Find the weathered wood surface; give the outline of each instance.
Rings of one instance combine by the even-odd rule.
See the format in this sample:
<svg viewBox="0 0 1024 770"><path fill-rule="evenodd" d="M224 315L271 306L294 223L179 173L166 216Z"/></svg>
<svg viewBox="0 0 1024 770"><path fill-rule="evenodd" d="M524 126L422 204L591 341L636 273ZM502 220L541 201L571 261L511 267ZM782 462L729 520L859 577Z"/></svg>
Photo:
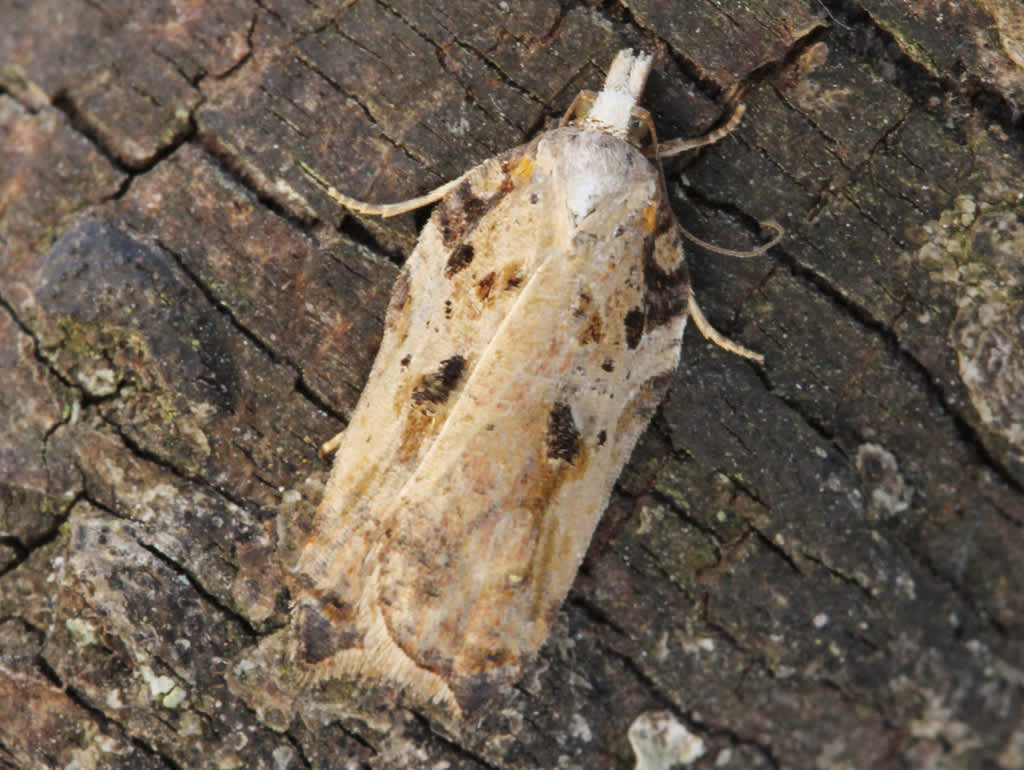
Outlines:
<svg viewBox="0 0 1024 770"><path fill-rule="evenodd" d="M1024 12L1014 0L715 3L383 2L152 3L0 0L0 648L0 766L630 768L626 727L643 710L669 708L710 746L697 768L1024 768L1024 197L1024 160L1017 108L1024 93ZM763 369L711 348L691 330L673 392L636 452L553 635L529 673L479 725L453 738L409 713L383 734L354 722L278 733L261 724L224 683L228 666L283 618L287 602L273 556L280 521L309 514L327 471L315 448L344 425L373 359L391 282L422 218L381 221L346 217L298 172L302 160L351 194L384 202L424 191L548 126L580 88L597 86L615 50L636 43L659 52L645 100L663 137L701 133L720 115L722 93L741 82L750 112L738 132L717 146L666 169L679 215L692 231L723 246L750 243L758 218L782 221L788 237L769 257L742 261L693 250L692 273L708 316L740 341L768 355Z"/></svg>

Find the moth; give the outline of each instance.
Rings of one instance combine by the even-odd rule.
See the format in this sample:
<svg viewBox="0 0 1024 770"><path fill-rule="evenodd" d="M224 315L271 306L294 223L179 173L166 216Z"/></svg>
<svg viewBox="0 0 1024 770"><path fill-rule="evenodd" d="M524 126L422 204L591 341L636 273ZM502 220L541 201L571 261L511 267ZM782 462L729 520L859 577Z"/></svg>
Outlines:
<svg viewBox="0 0 1024 770"><path fill-rule="evenodd" d="M293 566L291 622L235 671L250 693L258 689L265 717L271 706L285 716L303 703L328 714L334 701L371 691L460 717L473 712L506 683L512 682L546 639L624 464L655 411L676 369L688 313L710 340L751 359L761 357L721 336L704 320L689 284L680 229L669 206L659 165L648 158L716 142L739 121L739 111L725 127L697 140L658 146L647 114L636 106L650 70L651 55L624 50L614 59L600 94L582 93L559 127L483 163L428 195L398 204L374 205L343 196L307 168L340 204L358 212L391 216L440 200L395 284L379 354L347 428L324 446L336 455L323 500Z"/></svg>

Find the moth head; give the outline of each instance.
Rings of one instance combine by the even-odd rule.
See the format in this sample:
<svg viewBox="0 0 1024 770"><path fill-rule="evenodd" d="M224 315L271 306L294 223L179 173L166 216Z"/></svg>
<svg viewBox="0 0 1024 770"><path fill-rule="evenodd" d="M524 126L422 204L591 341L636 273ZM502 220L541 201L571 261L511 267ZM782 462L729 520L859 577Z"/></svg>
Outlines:
<svg viewBox="0 0 1024 770"><path fill-rule="evenodd" d="M636 107L651 69L652 54L625 49L617 54L610 67L601 91L596 94L592 92L582 92L576 106L576 113L581 116L578 122L582 127L605 132L638 146L649 129L650 119L647 112Z"/></svg>

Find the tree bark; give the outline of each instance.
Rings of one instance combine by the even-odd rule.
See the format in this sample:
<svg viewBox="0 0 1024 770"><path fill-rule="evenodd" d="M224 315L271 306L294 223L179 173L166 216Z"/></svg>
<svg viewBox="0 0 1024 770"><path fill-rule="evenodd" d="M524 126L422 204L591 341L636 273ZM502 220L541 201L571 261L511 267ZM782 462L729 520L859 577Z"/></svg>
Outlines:
<svg viewBox="0 0 1024 770"><path fill-rule="evenodd" d="M1014 1L678 3L638 0L599 4L239 0L181 5L0 1L0 544L0 766L632 768L627 728L641 712L667 708L709 748L695 768L1024 768L1024 259L1023 156L1017 107L1024 93L1024 13ZM392 282L423 217L380 220L342 212L299 168L303 162L351 196L385 203L422 193L553 125L580 89L597 87L616 50L631 45L657 53L644 101L663 139L701 134L722 117L727 91L741 85L748 112L739 130L715 146L665 165L679 221L707 242L744 249L759 237L757 221L779 220L787 238L767 256L745 260L689 249L695 291L713 324L767 357L762 368L711 347L691 329L672 390L633 456L550 638L523 678L472 729L453 734L424 716L400 710L387 730L352 720L276 732L226 685L229 668L287 617L279 534L315 509L328 468L316 448L344 426L374 359Z"/></svg>

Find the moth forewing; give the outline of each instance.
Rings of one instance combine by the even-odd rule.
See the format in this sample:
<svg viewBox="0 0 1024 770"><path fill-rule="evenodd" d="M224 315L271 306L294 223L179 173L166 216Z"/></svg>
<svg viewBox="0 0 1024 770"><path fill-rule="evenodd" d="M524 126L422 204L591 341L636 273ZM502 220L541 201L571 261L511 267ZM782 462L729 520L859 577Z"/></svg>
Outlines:
<svg viewBox="0 0 1024 770"><path fill-rule="evenodd" d="M236 668L236 684L251 701L270 690L277 710L339 714L345 707L324 702L331 680L383 691L410 704L439 706L455 718L473 711L517 675L545 640L624 464L663 396L676 366L691 298L680 231L666 200L659 170L633 144L637 102L650 68L651 56L624 51L615 58L602 91L574 124L560 127L480 165L449 185L396 282L381 347L348 428L336 440L335 468L291 577L294 604L290 627L265 642L252 662ZM358 204L360 212L393 213L400 205Z"/></svg>

